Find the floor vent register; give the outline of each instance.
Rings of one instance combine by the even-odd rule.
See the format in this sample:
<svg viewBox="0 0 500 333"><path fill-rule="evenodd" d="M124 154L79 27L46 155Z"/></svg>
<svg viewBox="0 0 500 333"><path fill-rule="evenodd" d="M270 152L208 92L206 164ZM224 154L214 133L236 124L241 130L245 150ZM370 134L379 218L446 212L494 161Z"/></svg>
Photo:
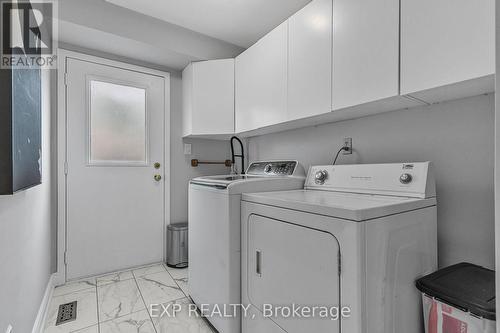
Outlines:
<svg viewBox="0 0 500 333"><path fill-rule="evenodd" d="M77 301L76 301L64 304L60 304L57 316L56 326L76 320L77 310Z"/></svg>

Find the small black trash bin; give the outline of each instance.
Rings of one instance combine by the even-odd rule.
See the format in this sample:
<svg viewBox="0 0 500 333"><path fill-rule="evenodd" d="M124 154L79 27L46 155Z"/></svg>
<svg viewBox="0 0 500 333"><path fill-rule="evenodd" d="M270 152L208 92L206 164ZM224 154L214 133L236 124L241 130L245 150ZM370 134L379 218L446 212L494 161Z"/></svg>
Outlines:
<svg viewBox="0 0 500 333"><path fill-rule="evenodd" d="M479 266L467 263L461 263L443 269L417 280L416 287L422 292L423 300L423 308L426 333L495 333L496 310L495 305L495 272Z"/></svg>
<svg viewBox="0 0 500 333"><path fill-rule="evenodd" d="M182 268L188 266L188 223L178 223L174 224L167 225L167 264L169 267Z"/></svg>

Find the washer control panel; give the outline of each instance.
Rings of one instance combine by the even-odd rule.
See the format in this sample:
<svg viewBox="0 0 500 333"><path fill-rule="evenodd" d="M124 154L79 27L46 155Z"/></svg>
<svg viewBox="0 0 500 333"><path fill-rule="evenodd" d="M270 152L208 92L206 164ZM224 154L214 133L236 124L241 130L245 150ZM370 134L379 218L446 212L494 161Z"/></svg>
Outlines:
<svg viewBox="0 0 500 333"><path fill-rule="evenodd" d="M247 175L258 175L281 176L292 176L296 172L298 161L272 161L270 162L255 162L250 165L247 170Z"/></svg>

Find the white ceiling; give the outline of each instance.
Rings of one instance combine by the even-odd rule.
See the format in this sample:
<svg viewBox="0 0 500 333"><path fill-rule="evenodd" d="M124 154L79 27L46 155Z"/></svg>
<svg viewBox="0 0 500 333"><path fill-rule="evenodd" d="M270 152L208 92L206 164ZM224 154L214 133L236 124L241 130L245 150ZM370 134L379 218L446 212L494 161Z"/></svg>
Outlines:
<svg viewBox="0 0 500 333"><path fill-rule="evenodd" d="M243 47L248 47L305 5L312 0L139 0L105 0L108 2L176 25Z"/></svg>

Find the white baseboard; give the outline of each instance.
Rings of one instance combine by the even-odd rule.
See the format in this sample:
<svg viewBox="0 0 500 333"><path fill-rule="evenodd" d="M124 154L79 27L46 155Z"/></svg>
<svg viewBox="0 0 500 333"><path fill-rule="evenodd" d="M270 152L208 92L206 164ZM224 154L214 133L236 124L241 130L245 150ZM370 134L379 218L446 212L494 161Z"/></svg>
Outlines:
<svg viewBox="0 0 500 333"><path fill-rule="evenodd" d="M31 333L42 333L43 331L45 320L48 312L48 308L55 286L56 274L52 274L49 279L45 291L38 313Z"/></svg>

